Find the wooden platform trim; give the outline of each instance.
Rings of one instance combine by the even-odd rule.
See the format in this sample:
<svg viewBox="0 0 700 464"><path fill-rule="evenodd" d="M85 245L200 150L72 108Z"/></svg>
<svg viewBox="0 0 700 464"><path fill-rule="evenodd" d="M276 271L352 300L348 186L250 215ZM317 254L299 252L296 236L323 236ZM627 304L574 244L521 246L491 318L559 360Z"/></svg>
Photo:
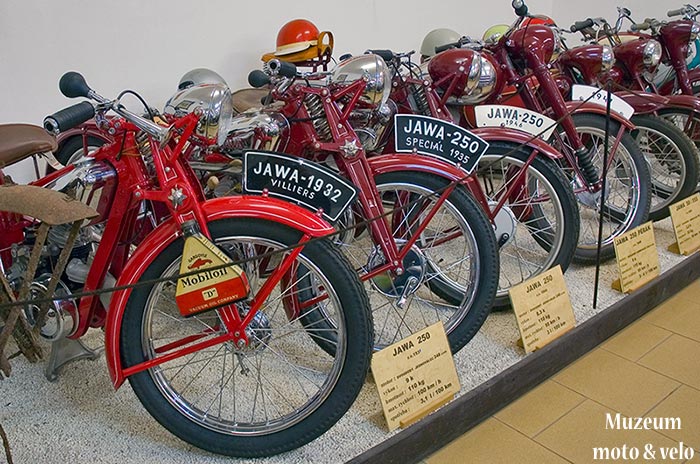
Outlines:
<svg viewBox="0 0 700 464"><path fill-rule="evenodd" d="M700 253L695 253L651 282L632 293L545 347L529 355L521 361L405 430L390 438L347 462L355 464L363 463L406 464L419 461L440 449L544 381L675 294L700 277Z"/></svg>

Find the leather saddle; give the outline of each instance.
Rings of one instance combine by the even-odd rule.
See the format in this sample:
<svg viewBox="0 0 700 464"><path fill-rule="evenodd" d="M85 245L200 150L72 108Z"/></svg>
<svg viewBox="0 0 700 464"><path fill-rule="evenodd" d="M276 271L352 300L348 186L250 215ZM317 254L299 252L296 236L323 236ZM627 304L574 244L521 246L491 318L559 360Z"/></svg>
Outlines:
<svg viewBox="0 0 700 464"><path fill-rule="evenodd" d="M58 147L56 139L53 135L49 134L45 129L39 126L28 124L0 124L0 168L12 164L35 154L55 151Z"/></svg>

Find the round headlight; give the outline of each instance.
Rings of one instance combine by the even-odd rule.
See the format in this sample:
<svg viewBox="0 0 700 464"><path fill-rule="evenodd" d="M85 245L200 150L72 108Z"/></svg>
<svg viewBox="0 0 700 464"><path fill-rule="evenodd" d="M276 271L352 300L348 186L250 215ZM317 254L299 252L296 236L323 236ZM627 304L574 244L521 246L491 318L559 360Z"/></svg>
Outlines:
<svg viewBox="0 0 700 464"><path fill-rule="evenodd" d="M648 68L653 68L657 66L660 62L662 53L662 48L659 42L655 40L649 40L644 47L643 52L643 61L644 65Z"/></svg>
<svg viewBox="0 0 700 464"><path fill-rule="evenodd" d="M196 111L201 113L200 120L197 130L198 135L211 139L216 139L219 145L223 144L228 134L234 112L231 91L226 85L218 84L194 85L178 92L169 99L164 108L163 114L179 117Z"/></svg>
<svg viewBox="0 0 700 464"><path fill-rule="evenodd" d="M700 33L700 26L697 22L693 22L690 33L689 42L692 42L697 39L697 38Z"/></svg>
<svg viewBox="0 0 700 464"><path fill-rule="evenodd" d="M350 84L358 80L362 79L366 81L366 86L364 91L360 100L364 103L375 106L380 107L386 103L391 92L391 75L383 59L377 55L371 54L366 54L353 57L343 61L337 65L330 78L330 82L334 84Z"/></svg>
<svg viewBox="0 0 700 464"><path fill-rule="evenodd" d="M602 45L602 51L601 58L602 56L601 71L604 72L609 71L612 67L615 61L614 53L612 47L606 45Z"/></svg>

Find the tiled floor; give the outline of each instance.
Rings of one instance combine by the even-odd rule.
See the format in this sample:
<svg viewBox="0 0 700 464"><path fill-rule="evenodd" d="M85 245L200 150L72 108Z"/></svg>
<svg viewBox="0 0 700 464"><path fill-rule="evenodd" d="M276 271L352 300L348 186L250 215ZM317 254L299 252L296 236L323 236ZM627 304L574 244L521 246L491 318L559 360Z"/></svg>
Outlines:
<svg viewBox="0 0 700 464"><path fill-rule="evenodd" d="M622 457L613 461L617 452L633 453L637 447L640 456L627 462L700 462L700 281L696 281L678 294L556 375L427 459L427 464L458 463L578 463L625 461ZM619 430L605 427L608 413L613 419L618 412L623 417L680 418L680 429L646 430ZM611 453L610 460L594 460L594 449L604 447ZM666 452L683 449L686 457L692 455L692 459L670 459L676 455L661 455Z"/></svg>

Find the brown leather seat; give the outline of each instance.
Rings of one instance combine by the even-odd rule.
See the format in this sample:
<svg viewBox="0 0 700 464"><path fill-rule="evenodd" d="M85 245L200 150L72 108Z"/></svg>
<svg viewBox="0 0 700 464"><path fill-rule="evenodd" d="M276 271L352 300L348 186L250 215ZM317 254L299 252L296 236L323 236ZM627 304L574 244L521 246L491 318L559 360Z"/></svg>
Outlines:
<svg viewBox="0 0 700 464"><path fill-rule="evenodd" d="M55 137L48 133L43 127L27 124L0 124L0 167L7 166L37 153L54 152L57 148L57 143Z"/></svg>
<svg viewBox="0 0 700 464"><path fill-rule="evenodd" d="M241 113L253 108L259 108L263 107L262 100L264 98L269 94L268 90L251 88L247 88L245 89L241 89L236 91L232 94L233 106L236 113Z"/></svg>

